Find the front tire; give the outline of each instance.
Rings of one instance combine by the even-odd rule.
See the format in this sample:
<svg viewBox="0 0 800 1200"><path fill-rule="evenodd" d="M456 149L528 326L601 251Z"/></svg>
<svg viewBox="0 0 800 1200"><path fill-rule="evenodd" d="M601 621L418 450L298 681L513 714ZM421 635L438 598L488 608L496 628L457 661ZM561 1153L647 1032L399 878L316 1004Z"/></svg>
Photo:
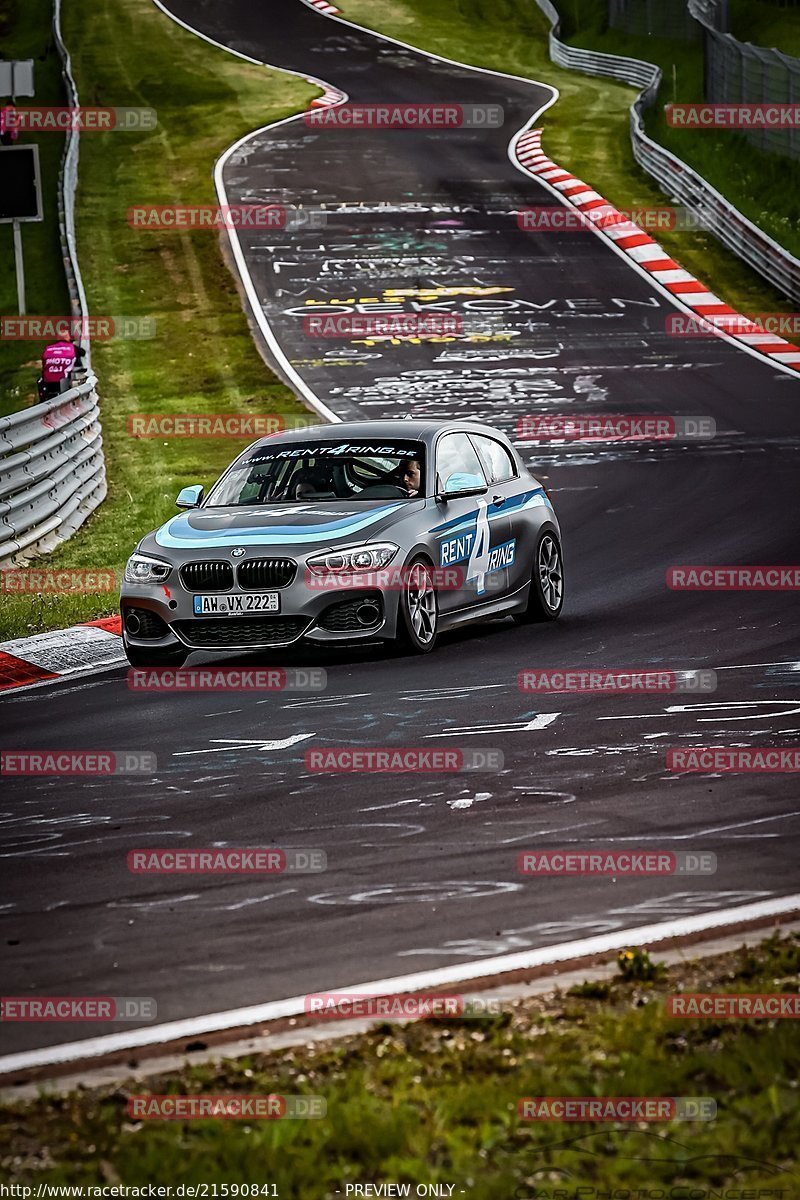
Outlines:
<svg viewBox="0 0 800 1200"><path fill-rule="evenodd" d="M438 636L438 599L435 588L432 565L424 557L418 557L409 564L399 603L397 637L397 645L403 651L414 654L428 654L435 648Z"/></svg>
<svg viewBox="0 0 800 1200"><path fill-rule="evenodd" d="M123 637L123 646L125 654L131 667L138 669L147 669L163 667L182 667L188 657L189 651L183 646L165 648L146 648L130 645L125 637Z"/></svg>
<svg viewBox="0 0 800 1200"><path fill-rule="evenodd" d="M556 620L560 615L564 599L564 575L562 551L558 538L551 530L545 529L540 535L536 548L527 605L524 611L513 615L517 625Z"/></svg>

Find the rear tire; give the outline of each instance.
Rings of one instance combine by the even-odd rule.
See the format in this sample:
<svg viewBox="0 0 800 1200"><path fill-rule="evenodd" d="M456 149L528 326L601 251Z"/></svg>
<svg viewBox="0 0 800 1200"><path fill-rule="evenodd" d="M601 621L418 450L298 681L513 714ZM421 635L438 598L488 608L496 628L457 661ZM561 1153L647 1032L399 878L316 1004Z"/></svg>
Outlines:
<svg viewBox="0 0 800 1200"><path fill-rule="evenodd" d="M555 533L546 528L540 535L536 546L527 606L524 611L514 614L514 621L518 624L527 624L558 619L563 606L564 596L564 581L563 558L560 543Z"/></svg>
<svg viewBox="0 0 800 1200"><path fill-rule="evenodd" d="M400 596L397 626L396 645L401 651L414 654L428 654L435 648L438 636L438 602L433 575L433 567L429 560L421 556L414 559L406 568L404 585Z"/></svg>
<svg viewBox="0 0 800 1200"><path fill-rule="evenodd" d="M123 648L129 663L135 669L146 669L162 667L182 667L191 652L182 646L172 648L155 648L151 649L130 645L123 636Z"/></svg>

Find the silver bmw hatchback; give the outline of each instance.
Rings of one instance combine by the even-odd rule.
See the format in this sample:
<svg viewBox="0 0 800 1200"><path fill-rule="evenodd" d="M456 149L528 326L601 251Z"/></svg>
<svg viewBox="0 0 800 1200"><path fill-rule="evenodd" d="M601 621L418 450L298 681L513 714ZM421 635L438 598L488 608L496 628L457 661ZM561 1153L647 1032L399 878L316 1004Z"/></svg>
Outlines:
<svg viewBox="0 0 800 1200"><path fill-rule="evenodd" d="M182 512L142 539L127 564L120 596L125 651L133 667L180 666L192 651L256 651L306 642L396 641L412 654L432 651L440 632L466 622L507 615L521 623L557 619L565 598L560 529L547 488L527 470L505 435L480 423L406 420L321 425L262 438L242 452L206 494L201 484L183 488L176 501Z"/></svg>

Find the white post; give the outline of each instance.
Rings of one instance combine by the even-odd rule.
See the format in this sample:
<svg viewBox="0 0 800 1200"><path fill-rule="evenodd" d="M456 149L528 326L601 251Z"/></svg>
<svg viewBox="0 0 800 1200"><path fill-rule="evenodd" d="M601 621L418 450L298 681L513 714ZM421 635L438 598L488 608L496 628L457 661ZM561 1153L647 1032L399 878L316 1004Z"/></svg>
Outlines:
<svg viewBox="0 0 800 1200"><path fill-rule="evenodd" d="M24 316L26 312L25 301L25 286L23 254L20 221L13 220L13 233L17 289L18 310L20 316Z"/></svg>

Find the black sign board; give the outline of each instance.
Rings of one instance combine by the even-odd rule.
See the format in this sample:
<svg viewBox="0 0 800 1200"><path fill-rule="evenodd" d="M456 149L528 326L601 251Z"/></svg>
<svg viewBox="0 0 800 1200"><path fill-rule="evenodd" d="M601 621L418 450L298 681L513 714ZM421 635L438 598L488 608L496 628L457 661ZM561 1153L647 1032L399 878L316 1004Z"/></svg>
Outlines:
<svg viewBox="0 0 800 1200"><path fill-rule="evenodd" d="M0 147L0 222L23 221L38 221L43 219L42 208L38 147L35 143L17 146Z"/></svg>

